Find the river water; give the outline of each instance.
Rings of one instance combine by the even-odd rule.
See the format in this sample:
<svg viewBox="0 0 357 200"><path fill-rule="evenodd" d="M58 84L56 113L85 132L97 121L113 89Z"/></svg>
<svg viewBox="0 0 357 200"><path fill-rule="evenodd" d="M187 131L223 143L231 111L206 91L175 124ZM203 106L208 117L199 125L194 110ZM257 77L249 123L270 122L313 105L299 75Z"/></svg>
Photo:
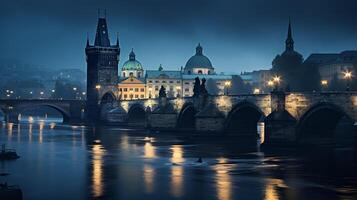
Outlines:
<svg viewBox="0 0 357 200"><path fill-rule="evenodd" d="M263 199L268 200L285 199L357 199L357 184L356 161L352 159L349 153L332 150L313 150L305 155L286 150L281 150L274 152L262 152L253 144L234 138L224 140L220 137L194 137L188 133L159 133L142 130L133 130L110 127L91 127L62 125L55 121L35 121L30 123L12 124L1 124L0 133L0 142L6 144L7 148L12 148L16 149L21 158L14 161L0 161L0 173L11 173L7 176L0 176L0 181L18 185L23 191L24 199L48 200L65 199L170 199ZM196 162L199 157L203 159L202 163Z"/></svg>

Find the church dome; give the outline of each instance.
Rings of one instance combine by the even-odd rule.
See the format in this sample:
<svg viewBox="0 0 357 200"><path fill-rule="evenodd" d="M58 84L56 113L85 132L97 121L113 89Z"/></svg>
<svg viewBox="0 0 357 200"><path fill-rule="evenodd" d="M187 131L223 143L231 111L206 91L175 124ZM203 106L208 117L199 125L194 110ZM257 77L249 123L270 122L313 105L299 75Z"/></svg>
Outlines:
<svg viewBox="0 0 357 200"><path fill-rule="evenodd" d="M187 70L195 68L204 68L213 69L212 64L208 57L207 58L204 54L203 56L203 49L200 44L196 47L196 54L190 58L187 62L185 66L185 70Z"/></svg>
<svg viewBox="0 0 357 200"><path fill-rule="evenodd" d="M122 68L123 72L125 70L137 70L142 71L143 69L142 64L138 61L137 61L135 57L135 53L132 51L134 50L132 50L129 55L129 60L124 63Z"/></svg>

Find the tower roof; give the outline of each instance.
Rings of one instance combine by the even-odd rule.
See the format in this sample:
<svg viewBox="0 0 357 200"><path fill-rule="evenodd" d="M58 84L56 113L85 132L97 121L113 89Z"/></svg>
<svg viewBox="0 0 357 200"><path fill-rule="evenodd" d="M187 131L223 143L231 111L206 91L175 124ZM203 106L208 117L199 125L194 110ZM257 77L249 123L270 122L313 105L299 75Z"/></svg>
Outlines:
<svg viewBox="0 0 357 200"><path fill-rule="evenodd" d="M95 39L95 44L93 45L97 46L106 47L110 47L110 42L108 34L108 30L107 25L106 18L102 18L100 17L98 18L98 22L97 29Z"/></svg>
<svg viewBox="0 0 357 200"><path fill-rule="evenodd" d="M292 33L291 22L289 18L289 23L288 27L287 38L285 42L286 47L286 51L294 51L294 41L292 37Z"/></svg>

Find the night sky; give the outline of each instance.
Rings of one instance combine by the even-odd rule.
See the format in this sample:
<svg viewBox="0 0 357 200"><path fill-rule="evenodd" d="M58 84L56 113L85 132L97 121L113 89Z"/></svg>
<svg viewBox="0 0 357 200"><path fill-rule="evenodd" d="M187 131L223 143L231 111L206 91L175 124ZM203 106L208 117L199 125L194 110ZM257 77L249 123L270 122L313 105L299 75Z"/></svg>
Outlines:
<svg viewBox="0 0 357 200"><path fill-rule="evenodd" d="M30 0L13 0L0 2L0 60L16 59L22 62L31 63L52 68L78 68L85 69L84 48L88 31L92 43L94 39L97 20L97 8L106 9L110 37L114 43L118 31L121 48L120 66L127 59L130 49L134 48L138 60L143 64L145 69L156 68L161 64L167 69L180 69L194 52L198 41L204 48L204 52L211 60L217 71L238 72L264 68L270 68L272 59L279 53L283 52L289 17L291 17L296 50L303 54L305 58L311 53L336 52L356 49L357 39L357 0L302 0L298 1L280 0L128 0Z"/></svg>

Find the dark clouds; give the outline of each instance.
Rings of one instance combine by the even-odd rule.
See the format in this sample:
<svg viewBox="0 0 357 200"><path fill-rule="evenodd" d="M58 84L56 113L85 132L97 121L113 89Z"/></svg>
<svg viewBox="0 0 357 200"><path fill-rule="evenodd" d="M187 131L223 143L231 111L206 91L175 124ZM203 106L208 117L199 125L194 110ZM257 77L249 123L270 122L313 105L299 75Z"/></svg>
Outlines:
<svg viewBox="0 0 357 200"><path fill-rule="evenodd" d="M357 39L357 4L352 0L339 1L311 0L292 1L288 0L221 0L217 1L201 0L85 0L74 1L70 0L54 1L50 0L15 0L0 3L0 24L1 28L0 46L1 58L14 58L51 67L79 67L84 68L84 45L87 32L94 38L97 13L97 8L106 9L112 40L118 31L122 48L121 62L126 60L129 49L134 47L138 58L146 67L157 67L160 63L173 69L185 64L186 60L191 56L197 43L201 41L205 52L219 71L233 71L250 70L256 68L269 67L274 56L282 51L285 38L288 18L292 17L294 36L297 50L306 56L313 52L336 52L348 49L356 49Z"/></svg>

